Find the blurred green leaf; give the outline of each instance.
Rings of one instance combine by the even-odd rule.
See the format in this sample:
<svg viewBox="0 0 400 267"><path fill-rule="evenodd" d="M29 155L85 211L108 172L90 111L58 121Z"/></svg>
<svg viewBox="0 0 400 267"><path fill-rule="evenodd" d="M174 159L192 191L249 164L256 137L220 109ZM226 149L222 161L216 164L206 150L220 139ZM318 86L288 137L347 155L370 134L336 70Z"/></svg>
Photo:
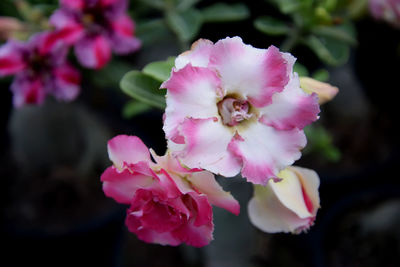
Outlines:
<svg viewBox="0 0 400 267"><path fill-rule="evenodd" d="M193 6L198 2L201 0L178 0L178 5L177 3L176 9L179 11L184 11Z"/></svg>
<svg viewBox="0 0 400 267"><path fill-rule="evenodd" d="M319 81L323 82L327 82L329 79L329 72L325 69L318 69L320 70L316 70L312 75L312 78Z"/></svg>
<svg viewBox="0 0 400 267"><path fill-rule="evenodd" d="M311 28L311 32L316 35L324 37L329 37L331 38L347 44L354 45L358 42L357 41L355 37L356 36L347 31L342 27L338 26L326 26L318 25Z"/></svg>
<svg viewBox="0 0 400 267"><path fill-rule="evenodd" d="M134 70L129 72L125 74L120 83L120 86L123 92L137 100L145 103L151 106L161 109L165 109L166 104L165 101L165 96L161 94L163 94L165 90L159 90L160 85L161 83L153 78L142 73L138 71Z"/></svg>
<svg viewBox="0 0 400 267"><path fill-rule="evenodd" d="M161 0L141 0L139 1L147 5L160 10L164 10L165 8L165 1Z"/></svg>
<svg viewBox="0 0 400 267"><path fill-rule="evenodd" d="M119 83L122 78L128 71L132 70L133 66L118 59L114 59L108 63L105 67L95 72L88 72L91 80L96 87L103 88L107 87L114 88L118 88Z"/></svg>
<svg viewBox="0 0 400 267"><path fill-rule="evenodd" d="M173 65L174 67L175 61L175 57L169 57L167 60L163 61L159 61L153 62L147 65L143 68L142 72L149 76L150 76L160 82L167 80L170 76Z"/></svg>
<svg viewBox="0 0 400 267"><path fill-rule="evenodd" d="M307 137L308 143L307 147L303 151L304 154L309 154L313 153L322 155L326 159L333 162L340 160L341 154L339 150L334 146L332 137L329 133L323 126L319 125L309 125L304 128L304 131Z"/></svg>
<svg viewBox="0 0 400 267"><path fill-rule="evenodd" d="M345 63L348 59L350 50L349 46L343 43L336 40L330 38L318 37L314 35L310 35L303 40L303 43L307 45L320 59L320 60L329 65L337 66Z"/></svg>
<svg viewBox="0 0 400 267"><path fill-rule="evenodd" d="M241 3L236 4L216 3L212 5L205 8L201 10L201 14L204 22L224 22L242 20L248 18L250 13L246 5Z"/></svg>
<svg viewBox="0 0 400 267"><path fill-rule="evenodd" d="M305 66L297 62L295 63L293 68L294 72L297 72L299 76L309 76L309 72Z"/></svg>
<svg viewBox="0 0 400 267"><path fill-rule="evenodd" d="M266 16L265 16L257 18L254 22L254 25L256 29L266 34L273 35L284 35L289 33L290 31L290 27L284 22L275 18Z"/></svg>
<svg viewBox="0 0 400 267"><path fill-rule="evenodd" d="M122 112L123 117L127 119L128 119L152 109L153 108L149 105L143 102L141 102L134 100L130 100L129 102L124 105Z"/></svg>
<svg viewBox="0 0 400 267"><path fill-rule="evenodd" d="M136 36L142 41L144 47L155 42L162 39L170 34L168 29L163 19L155 19L150 21L142 22L137 22L136 32Z"/></svg>
<svg viewBox="0 0 400 267"><path fill-rule="evenodd" d="M302 1L296 0L274 0L275 4L278 6L282 13L287 14L294 13L298 11L303 8L311 7L313 3L313 0L300 0Z"/></svg>
<svg viewBox="0 0 400 267"><path fill-rule="evenodd" d="M191 41L198 33L202 24L202 17L199 11L195 9L191 8L182 13L174 12L168 12L166 16L166 21L169 26L177 35L181 41L186 42Z"/></svg>

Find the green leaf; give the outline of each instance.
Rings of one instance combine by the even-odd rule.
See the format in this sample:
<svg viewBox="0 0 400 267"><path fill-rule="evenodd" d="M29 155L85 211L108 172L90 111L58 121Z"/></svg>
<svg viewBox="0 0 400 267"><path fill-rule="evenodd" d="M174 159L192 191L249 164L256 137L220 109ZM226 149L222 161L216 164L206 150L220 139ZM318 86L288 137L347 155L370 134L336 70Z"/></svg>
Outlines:
<svg viewBox="0 0 400 267"><path fill-rule="evenodd" d="M139 1L153 8L160 10L164 10L165 6L165 1L161 0L141 0Z"/></svg>
<svg viewBox="0 0 400 267"><path fill-rule="evenodd" d="M105 67L95 72L90 72L89 76L91 80L96 87L103 88L109 87L112 88L118 88L120 81L125 74L133 68L132 65L128 64L122 60L114 59L108 63Z"/></svg>
<svg viewBox="0 0 400 267"><path fill-rule="evenodd" d="M254 25L256 29L266 34L273 35L284 35L289 33L290 31L290 27L284 22L275 18L266 16L265 16L257 18L254 22Z"/></svg>
<svg viewBox="0 0 400 267"><path fill-rule="evenodd" d="M279 8L282 13L287 14L294 13L304 8L308 8L312 6L313 0L300 0L302 1L296 0L274 0L274 1Z"/></svg>
<svg viewBox="0 0 400 267"><path fill-rule="evenodd" d="M190 8L196 4L196 3L200 1L201 0L179 0L177 5L176 8L179 11L184 11Z"/></svg>
<svg viewBox="0 0 400 267"><path fill-rule="evenodd" d="M314 35L310 35L303 40L303 43L307 45L320 59L320 60L329 65L336 66L343 64L348 60L350 50L349 46L336 40L329 38L318 37Z"/></svg>
<svg viewBox="0 0 400 267"><path fill-rule="evenodd" d="M169 57L167 60L163 61L158 61L150 63L143 68L142 72L151 77L159 81L160 82L167 80L170 76L173 65L174 67L175 61L175 57Z"/></svg>
<svg viewBox="0 0 400 267"><path fill-rule="evenodd" d="M224 3L216 3L212 5L205 8L201 10L202 17L204 22L225 22L241 20L245 19L249 17L250 13L246 5L240 3L236 4L231 4L231 5Z"/></svg>
<svg viewBox="0 0 400 267"><path fill-rule="evenodd" d="M165 109L166 104L165 101L165 96L161 94L163 94L165 90L159 90L160 85L161 83L153 78L142 73L138 71L134 70L129 72L125 74L120 83L120 86L123 92L135 99L157 108L161 109Z"/></svg>
<svg viewBox="0 0 400 267"><path fill-rule="evenodd" d="M327 82L329 79L329 72L325 69L318 69L320 70L316 70L312 75L312 78L319 81L323 82Z"/></svg>
<svg viewBox="0 0 400 267"><path fill-rule="evenodd" d="M163 19L155 19L150 21L142 22L137 22L136 32L136 36L142 41L144 47L157 41L161 40L169 35L171 35Z"/></svg>
<svg viewBox="0 0 400 267"><path fill-rule="evenodd" d="M348 31L342 27L340 26L325 26L319 25L312 28L311 27L311 32L315 34L316 35L324 37L328 37L347 44L352 45L356 45L357 41L354 35L353 35Z"/></svg>
<svg viewBox="0 0 400 267"><path fill-rule="evenodd" d="M297 62L295 63L293 68L294 72L297 72L300 77L303 76L308 76L309 74L309 72L305 66Z"/></svg>
<svg viewBox="0 0 400 267"><path fill-rule="evenodd" d="M166 19L167 23L171 29L178 37L181 41L186 42L191 41L198 33L202 24L202 17L199 11L195 9L191 8L182 13L174 12L167 12Z"/></svg>
<svg viewBox="0 0 400 267"><path fill-rule="evenodd" d="M309 125L304 128L304 131L307 137L308 143L307 147L303 150L303 154L311 154L311 153L323 156L327 160L332 162L336 162L340 160L341 154L339 150L333 143L333 139L329 132L321 125Z"/></svg>
<svg viewBox="0 0 400 267"><path fill-rule="evenodd" d="M127 119L131 118L135 116L143 113L151 109L152 107L149 105L143 102L141 102L134 100L130 100L129 102L124 105L122 112L123 117Z"/></svg>

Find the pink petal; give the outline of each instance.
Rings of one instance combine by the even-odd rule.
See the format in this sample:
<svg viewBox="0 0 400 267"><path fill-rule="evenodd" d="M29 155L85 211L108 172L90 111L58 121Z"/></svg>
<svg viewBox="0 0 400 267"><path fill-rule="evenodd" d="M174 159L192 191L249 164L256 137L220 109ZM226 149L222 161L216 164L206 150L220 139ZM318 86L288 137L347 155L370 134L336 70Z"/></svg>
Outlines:
<svg viewBox="0 0 400 267"><path fill-rule="evenodd" d="M121 15L116 18L111 22L111 26L114 32L111 38L113 44L112 47L114 52L118 54L125 54L133 52L137 50L141 47L141 43L139 39L134 36L135 26L133 20L129 16L125 15Z"/></svg>
<svg viewBox="0 0 400 267"><path fill-rule="evenodd" d="M150 162L150 154L148 149L144 143L136 136L119 135L109 140L108 145L108 151L109 157L116 167L121 170L125 164L133 164L137 163L141 161Z"/></svg>
<svg viewBox="0 0 400 267"><path fill-rule="evenodd" d="M212 173L204 171L194 173L190 176L186 177L190 182L198 191L207 196L208 200L211 204L225 209L231 212L236 215L238 215L240 211L240 206L237 200L235 200L233 196L228 192L224 191L222 187L218 183L214 177Z"/></svg>
<svg viewBox="0 0 400 267"><path fill-rule="evenodd" d="M214 72L205 68L198 67L194 67L189 64L182 69L172 72L170 79L165 82L161 85L161 88L167 88L167 107L165 113L164 127L163 128L168 139L172 139L175 143L183 143L182 137L179 136L178 129L179 124L183 122L185 118L189 117L199 119L203 119L218 116L218 109L216 103L220 94L218 89L220 84L220 80Z"/></svg>
<svg viewBox="0 0 400 267"><path fill-rule="evenodd" d="M23 57L22 51L23 52L22 44L17 43L12 41L10 41L0 47L0 76L12 75L26 68L27 65Z"/></svg>
<svg viewBox="0 0 400 267"><path fill-rule="evenodd" d="M260 121L265 124L273 127L279 130L289 130L296 127L302 130L305 126L318 119L319 107L317 95L315 94L310 95L306 93L301 89L297 73L292 75L292 76L290 81L282 92L274 94L272 98L272 103L259 109L262 116Z"/></svg>
<svg viewBox="0 0 400 267"><path fill-rule="evenodd" d="M240 170L240 162L228 149L228 145L232 138L232 132L226 127L216 118L212 119L186 119L181 125L180 130L180 134L185 137L185 145L181 151L173 151L180 159L182 163L190 168L202 168L210 171L216 174L220 174L224 176L234 176L238 174Z"/></svg>
<svg viewBox="0 0 400 267"><path fill-rule="evenodd" d="M80 89L80 84L81 78L80 74L77 69L73 68L70 64L65 64L54 69L53 68L53 73L55 80L55 87L52 92L57 99L69 101L75 99L79 93Z"/></svg>
<svg viewBox="0 0 400 267"><path fill-rule="evenodd" d="M275 178L280 171L290 165L296 160L300 158L301 154L300 150L306 145L306 139L303 131L295 129L284 131L279 131L273 128L260 123L255 123L240 132L235 137L229 145L229 150L243 161L242 176L252 183L266 185L270 178Z"/></svg>
<svg viewBox="0 0 400 267"><path fill-rule="evenodd" d="M60 0L60 6L75 10L82 10L85 5L85 0Z"/></svg>
<svg viewBox="0 0 400 267"><path fill-rule="evenodd" d="M275 46L270 46L267 50L255 48L249 45L245 45L239 37L222 39L217 42L211 51L209 68L215 68L221 77L222 87L226 90L225 94L238 94L243 98L249 100L254 107L261 107L270 103L273 94L283 90L289 79L289 73L288 62Z"/></svg>
<svg viewBox="0 0 400 267"><path fill-rule="evenodd" d="M200 39L195 42L192 45L190 50L183 53L178 56L175 61L175 67L177 70L181 69L190 63L192 66L199 67L207 67L209 63L210 55L211 51L213 47L213 43L209 40L205 39Z"/></svg>
<svg viewBox="0 0 400 267"><path fill-rule="evenodd" d="M111 57L111 49L109 40L101 35L97 35L93 37L85 37L79 40L75 45L75 53L77 57L79 62L84 66L88 68L93 68L97 69L101 68L108 63Z"/></svg>
<svg viewBox="0 0 400 267"><path fill-rule="evenodd" d="M24 74L26 73L22 73L16 76L11 86L11 89L13 93L13 103L15 107L19 108L26 104L40 104L44 102L45 96L45 92L44 88L43 83L40 79L35 79L29 78Z"/></svg>
<svg viewBox="0 0 400 267"><path fill-rule="evenodd" d="M124 169L121 173L116 167L110 166L112 167L107 168L101 176L101 180L103 183L103 190L106 196L113 198L117 202L125 204L130 204L135 193L137 189L146 188L152 185L154 181L153 177L144 175L139 173L131 173L128 169Z"/></svg>

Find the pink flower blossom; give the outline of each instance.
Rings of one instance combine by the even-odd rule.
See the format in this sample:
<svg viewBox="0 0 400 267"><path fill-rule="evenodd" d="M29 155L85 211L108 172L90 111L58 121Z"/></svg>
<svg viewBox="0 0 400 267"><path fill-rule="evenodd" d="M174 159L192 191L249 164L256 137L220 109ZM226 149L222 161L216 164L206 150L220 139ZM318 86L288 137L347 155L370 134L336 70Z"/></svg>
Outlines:
<svg viewBox="0 0 400 267"><path fill-rule="evenodd" d="M61 9L57 9L50 19L50 23L57 28L55 37L61 39L70 44L74 44L75 48L75 53L80 63L84 66L90 68L100 68L107 64L111 57L111 50L118 54L126 54L135 51L140 48L141 43L134 35L135 27L134 23L126 13L127 5L127 0L60 0Z"/></svg>
<svg viewBox="0 0 400 267"><path fill-rule="evenodd" d="M319 198L318 189L320 181L318 176L314 171L307 169L293 166L281 171L278 176L282 180L277 182L271 180L266 186L254 185L254 195L248 205L248 211L250 220L256 227L265 232L271 233L286 232L299 233L308 229L314 222L319 205Z"/></svg>
<svg viewBox="0 0 400 267"><path fill-rule="evenodd" d="M271 46L267 49L259 49L244 44L239 37L222 39L214 44L210 41L201 39L194 44L190 50L177 57L171 76L161 87L167 89L167 104L163 129L169 142L169 149L180 159L183 164L191 168L202 168L224 176L233 176L239 173L255 184L266 184L270 178L274 178L281 170L290 165L301 156L300 150L307 142L302 128L318 118L319 106L316 94L309 95L300 88L298 75L292 71L295 58L289 54L280 52L276 47Z"/></svg>
<svg viewBox="0 0 400 267"><path fill-rule="evenodd" d="M114 165L105 170L101 177L104 193L118 202L131 205L127 211L126 224L129 230L137 235L139 239L149 243L155 243L174 246L184 243L197 247L207 245L212 239L213 225L211 204L221 207L235 214L239 214L239 204L229 193L224 191L218 184L211 173L197 169L187 169L181 166L178 160L168 153L164 156L160 157L146 147L138 137L132 136L119 135L108 142L108 148L109 156ZM154 163L150 158L150 153L156 162Z"/></svg>
<svg viewBox="0 0 400 267"><path fill-rule="evenodd" d="M52 34L48 32L44 32L32 36L26 43L10 40L0 48L0 76L15 75L11 88L14 95L13 102L15 107L20 107L26 104L39 104L43 102L46 94L50 94L60 100L69 101L75 99L79 92L80 76L79 72L68 63L66 59L68 48L59 42L49 42L52 38Z"/></svg>
<svg viewBox="0 0 400 267"><path fill-rule="evenodd" d="M369 9L373 17L377 19L382 20L387 22L395 27L400 28L400 0L370 0L369 3Z"/></svg>

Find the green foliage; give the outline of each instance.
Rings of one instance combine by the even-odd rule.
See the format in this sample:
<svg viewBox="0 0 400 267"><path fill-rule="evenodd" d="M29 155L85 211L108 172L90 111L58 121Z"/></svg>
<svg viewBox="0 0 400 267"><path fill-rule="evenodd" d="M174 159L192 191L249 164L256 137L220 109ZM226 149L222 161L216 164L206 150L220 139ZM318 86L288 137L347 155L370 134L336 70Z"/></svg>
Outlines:
<svg viewBox="0 0 400 267"><path fill-rule="evenodd" d="M153 62L145 66L142 71L145 74L149 76L160 82L162 82L168 79L171 73L171 70L174 65L175 61L175 57L170 57L165 61L159 61Z"/></svg>
<svg viewBox="0 0 400 267"><path fill-rule="evenodd" d="M242 20L248 18L250 14L248 9L245 5L241 3L229 5L225 3L217 3L212 5L201 10L201 14L202 16L203 22L226 22Z"/></svg>
<svg viewBox="0 0 400 267"><path fill-rule="evenodd" d="M180 40L184 42L188 42L194 39L198 33L202 24L202 19L200 11L194 8L190 8L182 12L171 11L166 13L166 20L167 24L172 31L177 35Z"/></svg>
<svg viewBox="0 0 400 267"><path fill-rule="evenodd" d="M297 72L300 77L303 76L309 76L309 72L305 66L296 61L293 68L294 72Z"/></svg>
<svg viewBox="0 0 400 267"><path fill-rule="evenodd" d="M120 86L123 92L135 99L151 106L161 109L165 109L165 96L163 95L163 91L159 90L161 83L149 76L139 71L133 70L124 75L120 83Z"/></svg>
<svg viewBox="0 0 400 267"><path fill-rule="evenodd" d="M333 162L337 162L341 159L341 154L339 150L334 146L332 136L326 130L323 126L314 124L313 124L304 128L305 133L307 137L308 143L306 147L303 151L304 154L312 154L310 153L317 154L323 156L327 160Z"/></svg>
<svg viewBox="0 0 400 267"><path fill-rule="evenodd" d="M327 82L329 79L329 72L325 69L320 69L316 71L312 74L312 78L319 81L323 82Z"/></svg>
<svg viewBox="0 0 400 267"><path fill-rule="evenodd" d="M318 37L314 35L310 35L305 40L304 38L303 43L307 45L319 58L323 62L328 65L337 66L345 63L348 59L350 50L349 46L339 41L335 40L331 38Z"/></svg>
<svg viewBox="0 0 400 267"><path fill-rule="evenodd" d="M273 35L284 35L289 34L289 33L291 29L290 28L285 22L275 18L267 16L257 18L254 22L254 25L256 29L266 34Z"/></svg>
<svg viewBox="0 0 400 267"><path fill-rule="evenodd" d="M139 115L150 110L151 110L152 107L149 105L143 102L141 102L134 100L130 100L129 102L124 105L122 112L122 116L127 119L131 118L137 115Z"/></svg>

